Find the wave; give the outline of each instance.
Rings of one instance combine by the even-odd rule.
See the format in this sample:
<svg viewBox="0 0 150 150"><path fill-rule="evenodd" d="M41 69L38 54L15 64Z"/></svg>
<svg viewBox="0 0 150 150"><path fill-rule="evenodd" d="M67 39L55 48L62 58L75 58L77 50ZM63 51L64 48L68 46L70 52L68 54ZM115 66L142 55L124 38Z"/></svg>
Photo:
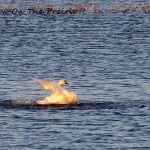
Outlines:
<svg viewBox="0 0 150 150"><path fill-rule="evenodd" d="M0 108L22 108L29 109L27 108L34 109L43 109L48 108L65 109L97 109L123 109L135 107L141 108L146 107L150 107L150 103L145 101L141 102L133 101L135 102L108 102L110 101L104 102L81 102L76 104L62 105L56 104L44 105L40 105L35 101L22 101L6 100L2 100L4 101L0 101Z"/></svg>

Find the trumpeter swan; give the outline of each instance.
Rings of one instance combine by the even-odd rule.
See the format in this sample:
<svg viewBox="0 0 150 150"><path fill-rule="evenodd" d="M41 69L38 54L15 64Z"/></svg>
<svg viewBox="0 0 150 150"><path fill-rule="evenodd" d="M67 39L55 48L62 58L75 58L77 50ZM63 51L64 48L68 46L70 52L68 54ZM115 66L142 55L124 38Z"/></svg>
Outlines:
<svg viewBox="0 0 150 150"><path fill-rule="evenodd" d="M77 102L77 95L75 93L71 92L68 91L62 88L62 85L69 84L63 79L62 79L58 82L53 82L55 81L50 82L40 81L42 80L37 80L33 79L37 82L45 89L47 90L51 90L52 92L52 94L44 98L46 99L42 100L38 100L37 103L38 104L42 105L55 104L76 104Z"/></svg>

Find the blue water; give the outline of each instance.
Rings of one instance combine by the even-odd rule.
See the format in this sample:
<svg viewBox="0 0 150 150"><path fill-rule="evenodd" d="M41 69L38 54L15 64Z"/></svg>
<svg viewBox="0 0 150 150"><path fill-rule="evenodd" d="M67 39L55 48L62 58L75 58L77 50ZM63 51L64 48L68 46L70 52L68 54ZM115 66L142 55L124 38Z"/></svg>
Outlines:
<svg viewBox="0 0 150 150"><path fill-rule="evenodd" d="M122 150L150 150L150 58L150 15L138 11L125 13L102 13L95 15L91 14L61 15L47 15L33 14L15 15L11 14L5 15L0 14L0 104L0 149L32 149L71 149L75 150L79 149ZM65 77L69 84L65 89L77 93L79 104L71 106L45 106L41 107L35 105L21 106L6 105L8 101L13 100L20 102L31 101L35 101L43 98L50 92L44 90L41 86L34 82L33 78L37 78L45 81L58 80ZM110 5L105 2L104 5Z"/></svg>

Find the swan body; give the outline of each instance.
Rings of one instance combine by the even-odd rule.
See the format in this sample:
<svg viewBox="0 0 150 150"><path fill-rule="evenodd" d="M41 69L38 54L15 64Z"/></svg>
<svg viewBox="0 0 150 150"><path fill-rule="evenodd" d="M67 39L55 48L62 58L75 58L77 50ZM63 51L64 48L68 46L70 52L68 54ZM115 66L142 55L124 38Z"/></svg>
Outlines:
<svg viewBox="0 0 150 150"><path fill-rule="evenodd" d="M77 95L75 93L71 92L68 91L62 88L62 85L69 84L63 79L62 79L58 82L48 82L37 80L34 81L38 82L44 89L49 90L53 91L52 92L52 94L44 98L46 99L42 100L38 100L37 103L38 104L42 105L55 104L76 104L77 102Z"/></svg>

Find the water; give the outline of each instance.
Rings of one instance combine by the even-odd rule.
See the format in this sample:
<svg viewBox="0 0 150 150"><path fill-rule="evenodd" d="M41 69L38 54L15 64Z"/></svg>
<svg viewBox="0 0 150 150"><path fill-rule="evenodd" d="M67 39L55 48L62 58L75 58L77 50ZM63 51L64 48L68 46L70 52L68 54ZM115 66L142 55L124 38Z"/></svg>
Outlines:
<svg viewBox="0 0 150 150"><path fill-rule="evenodd" d="M138 11L125 13L102 13L98 15L83 14L69 15L45 15L35 14L15 15L11 14L7 15L0 15L0 34L1 32L0 41L0 104L0 149L74 149L99 149L122 150L126 149L139 150L146 150L150 149L150 142L149 144L150 134L150 74L150 15ZM51 80L58 80L63 77L70 83L65 88L78 94L79 104L70 106L38 106L34 105L26 106L18 106L6 105L5 102L12 100L21 102L28 101L33 101L44 98L49 92L42 89L33 79L35 77L46 81ZM109 7L109 3L103 3Z"/></svg>

